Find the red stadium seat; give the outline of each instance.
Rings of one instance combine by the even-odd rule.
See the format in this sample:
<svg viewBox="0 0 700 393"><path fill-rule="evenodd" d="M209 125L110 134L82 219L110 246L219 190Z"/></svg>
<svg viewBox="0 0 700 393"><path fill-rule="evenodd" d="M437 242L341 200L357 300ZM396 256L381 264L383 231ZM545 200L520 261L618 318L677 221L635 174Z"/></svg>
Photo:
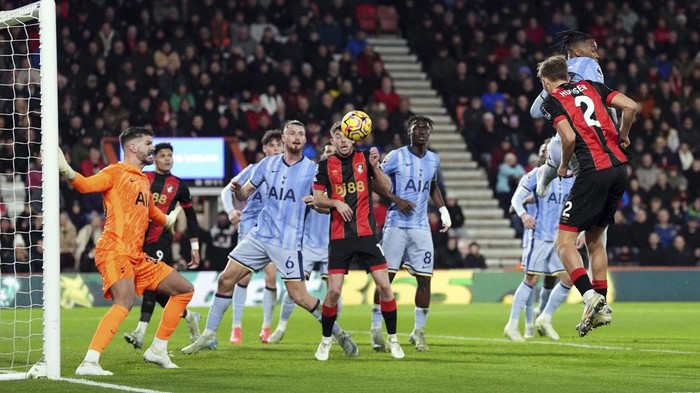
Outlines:
<svg viewBox="0 0 700 393"><path fill-rule="evenodd" d="M360 29L371 34L377 30L377 9L374 5L366 4L358 4L355 10Z"/></svg>
<svg viewBox="0 0 700 393"><path fill-rule="evenodd" d="M382 32L392 33L398 31L398 14L394 6L377 6L377 14L379 21L379 30Z"/></svg>

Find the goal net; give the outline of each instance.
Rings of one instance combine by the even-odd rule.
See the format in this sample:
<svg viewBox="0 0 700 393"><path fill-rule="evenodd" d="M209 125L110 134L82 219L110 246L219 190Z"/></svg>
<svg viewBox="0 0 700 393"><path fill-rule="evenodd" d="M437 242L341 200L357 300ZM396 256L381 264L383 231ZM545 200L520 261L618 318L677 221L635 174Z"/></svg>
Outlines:
<svg viewBox="0 0 700 393"><path fill-rule="evenodd" d="M59 202L57 160L58 135L55 6L52 0L44 0L12 10L0 12L0 380L47 376L51 378L60 378L59 242L58 207Z"/></svg>

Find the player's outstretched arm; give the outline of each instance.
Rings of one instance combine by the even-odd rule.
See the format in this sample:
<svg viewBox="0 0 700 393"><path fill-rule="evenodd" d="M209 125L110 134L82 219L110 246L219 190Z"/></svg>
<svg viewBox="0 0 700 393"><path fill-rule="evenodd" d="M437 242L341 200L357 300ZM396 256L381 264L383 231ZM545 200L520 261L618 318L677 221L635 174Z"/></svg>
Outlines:
<svg viewBox="0 0 700 393"><path fill-rule="evenodd" d="M71 168L65 158L63 151L59 148L58 156L59 160L59 173L71 182L76 189L81 193L88 193L103 192L109 189L112 184L112 177L104 171L102 171L90 177L85 177Z"/></svg>
<svg viewBox="0 0 700 393"><path fill-rule="evenodd" d="M637 102L623 94L618 92L612 99L609 106L622 110L622 118L620 121L620 144L623 148L627 148L630 145L629 134L631 126L635 119L637 111Z"/></svg>
<svg viewBox="0 0 700 393"><path fill-rule="evenodd" d="M199 242L198 237L199 227L198 222L194 208L190 205L182 209L184 210L187 222L187 229L190 235L191 255L191 259L187 266L191 269L196 269L199 265L200 261L199 246Z"/></svg>
<svg viewBox="0 0 700 393"><path fill-rule="evenodd" d="M530 114L533 119L536 119L544 117L544 115L541 110L541 107L544 99L548 94L543 90L536 98L533 103L530 109Z"/></svg>
<svg viewBox="0 0 700 393"><path fill-rule="evenodd" d="M328 198L324 190L314 188L313 203L319 208L333 210L331 209L335 209L341 216L345 222L351 221L353 216L353 212L351 208L345 203L339 200Z"/></svg>
<svg viewBox="0 0 700 393"><path fill-rule="evenodd" d="M562 142L562 158L557 173L561 177L572 177L568 173L568 166L574 151L576 134L569 122L565 120L557 121L556 130L560 137Z"/></svg>

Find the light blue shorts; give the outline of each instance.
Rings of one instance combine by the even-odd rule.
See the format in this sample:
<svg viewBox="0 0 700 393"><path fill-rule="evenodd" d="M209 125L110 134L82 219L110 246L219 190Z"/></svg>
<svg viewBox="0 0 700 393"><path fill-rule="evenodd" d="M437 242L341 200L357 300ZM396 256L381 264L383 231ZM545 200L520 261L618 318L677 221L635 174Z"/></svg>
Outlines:
<svg viewBox="0 0 700 393"><path fill-rule="evenodd" d="M432 276L434 265L434 251L432 237L430 230L424 229L389 227L385 227L383 231L383 235L381 243L387 262L389 272L396 272L403 267L412 275Z"/></svg>
<svg viewBox="0 0 700 393"><path fill-rule="evenodd" d="M525 271L527 274L548 275L557 275L565 270L561 261L555 250L554 243L537 239L533 239L529 254L525 260Z"/></svg>
<svg viewBox="0 0 700 393"><path fill-rule="evenodd" d="M233 250L229 255L230 259L249 270L256 272L264 269L270 262L274 263L283 280L296 281L300 281L304 279L303 260L301 252L296 250L288 250L259 241L249 234Z"/></svg>
<svg viewBox="0 0 700 393"><path fill-rule="evenodd" d="M318 272L323 276L328 276L328 248L308 248L304 247L302 251L303 261L303 265L304 273L308 276L310 275L315 265L318 263L320 267Z"/></svg>

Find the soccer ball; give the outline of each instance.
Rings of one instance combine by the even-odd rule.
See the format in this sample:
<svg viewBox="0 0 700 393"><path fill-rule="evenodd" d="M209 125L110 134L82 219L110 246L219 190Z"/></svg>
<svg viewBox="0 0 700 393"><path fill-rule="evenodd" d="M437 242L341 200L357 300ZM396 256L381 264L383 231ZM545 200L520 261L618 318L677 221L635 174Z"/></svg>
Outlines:
<svg viewBox="0 0 700 393"><path fill-rule="evenodd" d="M372 122L369 116L364 111L354 110L345 114L341 121L341 130L346 137L354 141L358 141L368 136L372 130Z"/></svg>

